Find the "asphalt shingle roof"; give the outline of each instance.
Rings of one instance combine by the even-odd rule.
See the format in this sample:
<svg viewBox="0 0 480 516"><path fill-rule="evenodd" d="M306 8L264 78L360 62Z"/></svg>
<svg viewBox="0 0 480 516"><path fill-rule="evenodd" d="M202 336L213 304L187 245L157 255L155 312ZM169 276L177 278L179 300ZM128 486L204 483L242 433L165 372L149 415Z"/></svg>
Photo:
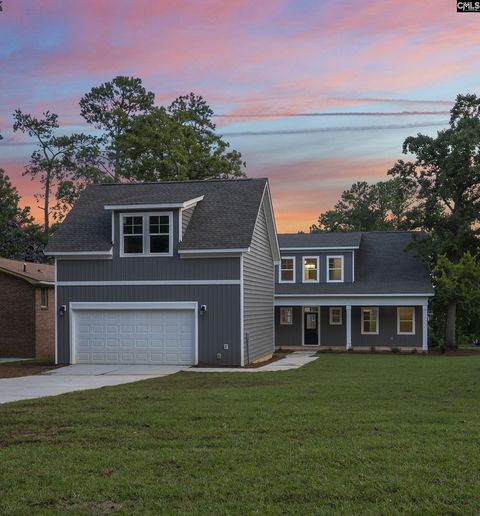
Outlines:
<svg viewBox="0 0 480 516"><path fill-rule="evenodd" d="M181 203L201 196L205 198L198 202L179 249L223 249L246 248L250 245L258 212L267 180L263 179L240 179L238 180L217 180L131 184L90 185L85 189L74 207L49 241L47 252L109 251L111 247L111 213L103 208L106 204L154 204Z"/></svg>
<svg viewBox="0 0 480 516"><path fill-rule="evenodd" d="M322 247L359 247L362 234L361 232L341 233L334 233L326 232L324 233L298 234L279 234L278 237L280 248L313 247L321 248Z"/></svg>
<svg viewBox="0 0 480 516"><path fill-rule="evenodd" d="M360 250L356 251L355 268L355 283L330 283L308 284L298 283L292 284L276 283L276 294L293 294L297 295L310 294L317 294L321 295L336 294L433 294L433 289L428 267L413 250L407 250L407 246L412 243L415 234L408 232L363 232L361 236ZM421 234L416 233L417 237L421 238Z"/></svg>
<svg viewBox="0 0 480 516"><path fill-rule="evenodd" d="M55 275L54 266L46 264L42 264L12 260L0 257L0 272L12 273L16 276L22 277L31 283L53 283Z"/></svg>

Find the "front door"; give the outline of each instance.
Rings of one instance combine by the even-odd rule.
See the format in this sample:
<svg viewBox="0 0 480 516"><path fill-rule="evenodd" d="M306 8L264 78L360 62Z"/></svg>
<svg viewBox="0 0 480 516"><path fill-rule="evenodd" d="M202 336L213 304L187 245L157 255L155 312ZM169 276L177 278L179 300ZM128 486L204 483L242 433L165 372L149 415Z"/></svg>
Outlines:
<svg viewBox="0 0 480 516"><path fill-rule="evenodd" d="M304 345L318 345L318 312L304 312Z"/></svg>

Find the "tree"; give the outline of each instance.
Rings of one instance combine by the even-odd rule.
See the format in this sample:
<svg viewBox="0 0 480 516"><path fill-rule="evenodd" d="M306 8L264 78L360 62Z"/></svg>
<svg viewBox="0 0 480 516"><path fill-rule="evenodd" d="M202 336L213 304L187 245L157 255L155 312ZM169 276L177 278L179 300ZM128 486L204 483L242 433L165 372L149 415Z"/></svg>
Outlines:
<svg viewBox="0 0 480 516"><path fill-rule="evenodd" d="M51 216L59 221L75 200L75 196L85 183L93 182L103 176L100 169L101 165L100 146L99 139L94 136L79 134L68 136L56 136L55 131L59 128L58 115L47 111L43 113L43 118L37 118L33 115L24 113L18 109L14 112L14 131L20 131L35 139L37 148L33 153L23 175L30 175L31 180L39 178L42 190L34 196L42 204L40 208L43 212L43 229L45 237L49 234Z"/></svg>
<svg viewBox="0 0 480 516"><path fill-rule="evenodd" d="M245 164L241 158L241 154L234 150L228 151L229 144L215 133L215 125L212 121L213 112L202 97L191 94L177 98L168 108L160 107L151 109L149 113L135 117L126 132L117 138L117 147L120 151L127 178L140 181L178 180L241 177L245 175L242 168Z"/></svg>
<svg viewBox="0 0 480 516"><path fill-rule="evenodd" d="M311 226L311 232L324 231L363 231L386 230L398 230L409 229L412 223L409 214L415 200L415 187L412 181L401 178L396 178L390 180L376 183L371 185L363 181L355 183L347 190L343 192L339 201L335 204L334 208L320 215L317 225Z"/></svg>
<svg viewBox="0 0 480 516"><path fill-rule="evenodd" d="M480 225L480 99L475 95L459 95L451 112L450 127L438 133L436 137L418 134L405 140L402 152L413 154L414 161L399 160L388 173L394 177L407 179L416 185L418 199L414 212L418 225L426 231L428 237L417 242L419 251L432 267L436 267L437 257L443 255L453 264L459 264L467 251L475 255L479 247ZM448 306L446 324L447 345L451 346L455 345L457 304L463 302L461 298L452 298Z"/></svg>
<svg viewBox="0 0 480 516"><path fill-rule="evenodd" d="M33 261L41 261L42 256L41 253L43 246L39 234L38 226L33 223L30 215L29 208L20 208L19 205L20 198L16 189L12 184L9 178L5 173L3 169L0 169L0 256L12 259L17 259Z"/></svg>
<svg viewBox="0 0 480 516"><path fill-rule="evenodd" d="M113 177L117 183L123 177L122 163L118 148L118 138L129 128L136 117L146 114L154 107L154 93L148 91L143 87L141 79L132 77L118 76L111 81L106 82L97 87L92 88L80 101L81 114L87 122L103 132L104 171Z"/></svg>
<svg viewBox="0 0 480 516"><path fill-rule="evenodd" d="M457 313L457 308L460 307L460 313L464 328L479 328L480 312L480 260L478 254L475 258L470 252L466 252L457 262L453 262L444 255L440 255L432 272L435 285L435 307L438 312L436 320L441 326L440 331L444 336L447 347L455 347L457 333L456 329Z"/></svg>

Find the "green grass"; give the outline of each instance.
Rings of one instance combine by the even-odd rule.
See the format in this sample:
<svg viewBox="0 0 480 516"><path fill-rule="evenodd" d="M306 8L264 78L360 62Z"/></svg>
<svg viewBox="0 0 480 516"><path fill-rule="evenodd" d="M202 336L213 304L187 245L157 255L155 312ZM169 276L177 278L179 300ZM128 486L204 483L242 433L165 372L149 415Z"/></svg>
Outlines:
<svg viewBox="0 0 480 516"><path fill-rule="evenodd" d="M111 513L132 514L286 514L478 514L480 507L480 357L371 356L324 354L315 362L299 370L285 372L220 374L182 373L175 376L116 387L0 406L0 514L107 514Z"/></svg>

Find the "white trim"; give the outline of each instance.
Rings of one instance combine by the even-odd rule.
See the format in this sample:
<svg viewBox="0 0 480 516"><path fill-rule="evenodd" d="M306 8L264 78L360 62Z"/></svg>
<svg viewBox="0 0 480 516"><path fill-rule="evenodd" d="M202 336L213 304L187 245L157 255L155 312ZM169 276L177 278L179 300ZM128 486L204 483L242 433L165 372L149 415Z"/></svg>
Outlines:
<svg viewBox="0 0 480 516"><path fill-rule="evenodd" d="M302 256L302 283L319 283L320 270L319 269L319 257L317 256ZM305 280L305 260L307 260L308 259L315 259L317 264L316 268L317 272L317 279L315 280Z"/></svg>
<svg viewBox="0 0 480 516"><path fill-rule="evenodd" d="M183 238L183 227L182 229L183 221L183 209L182 207L179 211L178 224L178 232L179 230L178 237L178 242L182 242Z"/></svg>
<svg viewBox="0 0 480 516"><path fill-rule="evenodd" d="M320 346L320 337L321 307L319 306L309 305L307 306L302 306L301 312L302 314L301 319L302 317L302 346L307 347L316 346ZM305 308L317 308L317 344L305 344Z"/></svg>
<svg viewBox="0 0 480 516"><path fill-rule="evenodd" d="M245 344L244 321L244 258L242 254L240 257L240 319L240 350L241 356L240 364L242 367L245 365L245 361L244 350Z"/></svg>
<svg viewBox="0 0 480 516"><path fill-rule="evenodd" d="M346 297L344 298L353 297L410 297L433 297L435 294L428 293L414 294L416 293L408 294L403 293L401 294L396 293L386 294L371 294L365 293L367 294L275 294L275 297L316 297L320 298L339 297Z"/></svg>
<svg viewBox="0 0 480 516"><path fill-rule="evenodd" d="M314 250L318 251L333 250L354 250L359 249L359 246L342 246L328 247L317 246L313 247L280 247L280 251L303 251L310 250L314 251Z"/></svg>
<svg viewBox="0 0 480 516"><path fill-rule="evenodd" d="M329 307L329 325L337 326L341 326L343 323L343 307L341 306L333 306ZM333 322L332 317L333 310L340 310L340 321L338 322Z"/></svg>
<svg viewBox="0 0 480 516"><path fill-rule="evenodd" d="M415 335L416 330L415 329L416 325L415 323L416 315L416 311L414 306L403 306L401 307L397 307L397 335ZM400 309L405 309L403 308L408 308L412 309L413 313L412 322L412 332L401 332L400 329Z"/></svg>
<svg viewBox="0 0 480 516"><path fill-rule="evenodd" d="M169 257L173 256L173 233L174 229L173 224L173 212L137 212L119 213L120 239L120 251L119 255L121 258L138 257ZM169 253L151 253L150 250L149 216L167 216L169 219ZM124 253L124 236L141 236L139 235L124 235L123 230L123 221L125 217L142 217L143 231L142 229L143 245L143 253Z"/></svg>
<svg viewBox="0 0 480 516"><path fill-rule="evenodd" d="M292 326L293 324L293 307L289 306L281 306L283 307L279 307L279 324L282 326ZM282 310L289 310L290 312L290 322L282 322Z"/></svg>
<svg viewBox="0 0 480 516"><path fill-rule="evenodd" d="M113 247L108 251L85 251L63 252L65 251L59 252L50 252L44 251L44 254L48 256L58 257L69 256L75 257L80 256L96 256L109 257L113 256Z"/></svg>
<svg viewBox="0 0 480 516"><path fill-rule="evenodd" d="M55 324L54 338L55 342L55 348L54 352L55 356L55 365L59 364L58 363L58 319L57 296L57 260L55 257L54 262L54 281L55 285L54 292L54 304L55 314L54 318Z"/></svg>
<svg viewBox="0 0 480 516"><path fill-rule="evenodd" d="M344 281L344 256L342 255L327 255L326 258L326 282L329 283L343 283ZM341 279L339 280L331 280L329 276L330 271L329 266L329 260L332 259L337 259L338 257L341 261Z"/></svg>
<svg viewBox="0 0 480 516"><path fill-rule="evenodd" d="M262 197L262 205L265 195L266 190L268 194L268 199L269 216L268 218L266 213L265 213L267 221L267 227L269 218L272 228L268 228L269 238L271 244L272 250L272 256L275 263L279 261L280 257L280 250L277 233L276 222L275 217L269 184L267 179ZM272 237L272 232L273 234L273 240ZM273 247L272 244L272 239L273 241Z"/></svg>
<svg viewBox="0 0 480 516"><path fill-rule="evenodd" d="M343 296L310 296L300 294L293 296L288 295L284 296L275 296L274 306L327 306L333 305L337 306L341 305L364 306L417 306L428 305L428 297L421 298L411 297L386 297L382 298L364 295L355 297Z"/></svg>
<svg viewBox="0 0 480 516"><path fill-rule="evenodd" d="M352 348L352 325L351 323L352 319L351 315L352 315L352 305L348 305L344 308L346 308L346 349L348 350Z"/></svg>
<svg viewBox="0 0 480 516"><path fill-rule="evenodd" d="M157 286L182 285L188 286L199 285L240 285L242 280L134 280L130 281L126 280L127 281L66 281L58 282L57 286L63 287L78 286Z"/></svg>
<svg viewBox="0 0 480 516"><path fill-rule="evenodd" d="M250 247L246 248L226 249L192 249L178 250L178 254L202 254L223 253L234 253L238 254L239 253L250 252Z"/></svg>
<svg viewBox="0 0 480 516"><path fill-rule="evenodd" d="M355 251L352 251L352 283L355 283Z"/></svg>
<svg viewBox="0 0 480 516"><path fill-rule="evenodd" d="M112 212L111 217L111 240L112 248L113 250L114 242L114 212Z"/></svg>
<svg viewBox="0 0 480 516"><path fill-rule="evenodd" d="M203 200L204 196L202 196L195 198L191 199L182 203L162 203L126 204L104 205L104 210L130 210L161 209L182 208L186 208L191 206Z"/></svg>
<svg viewBox="0 0 480 516"><path fill-rule="evenodd" d="M422 308L422 350L425 352L429 351L428 350L428 305L423 305Z"/></svg>
<svg viewBox="0 0 480 516"><path fill-rule="evenodd" d="M379 335L379 307L372 306L366 307L361 306L361 334L364 335ZM374 310L376 313L376 331L372 332L368 332L364 331L364 310L367 310L366 309L370 310Z"/></svg>
<svg viewBox="0 0 480 516"><path fill-rule="evenodd" d="M294 256L281 256L279 268L279 283L295 283L296 281L296 257ZM282 260L289 260L289 259L293 260L293 279L291 280L282 280L282 268L281 264Z"/></svg>
<svg viewBox="0 0 480 516"><path fill-rule="evenodd" d="M69 346L70 356L70 364L76 364L75 333L75 312L83 310L175 310L193 310L195 319L195 365L198 365L198 302L190 302L71 302L69 308L70 330L70 342Z"/></svg>

